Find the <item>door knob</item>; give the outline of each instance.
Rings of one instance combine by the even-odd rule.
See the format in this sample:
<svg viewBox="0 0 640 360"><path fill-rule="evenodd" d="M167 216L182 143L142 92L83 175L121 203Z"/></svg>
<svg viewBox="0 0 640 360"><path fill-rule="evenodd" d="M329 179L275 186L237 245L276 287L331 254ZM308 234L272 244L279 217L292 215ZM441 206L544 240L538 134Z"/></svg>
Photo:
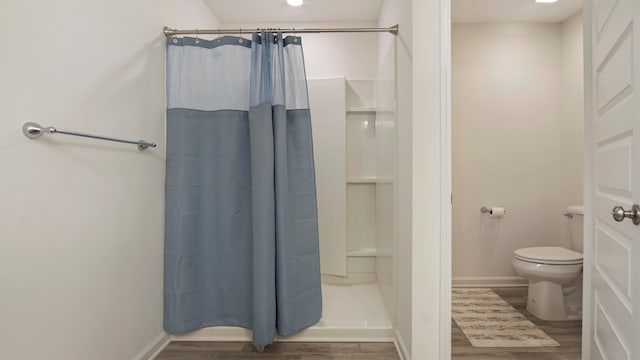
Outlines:
<svg viewBox="0 0 640 360"><path fill-rule="evenodd" d="M625 211L623 207L619 206L614 207L611 213L613 217L613 219L619 222L623 221L626 218L630 218L635 225L640 225L640 205L634 204L631 211Z"/></svg>

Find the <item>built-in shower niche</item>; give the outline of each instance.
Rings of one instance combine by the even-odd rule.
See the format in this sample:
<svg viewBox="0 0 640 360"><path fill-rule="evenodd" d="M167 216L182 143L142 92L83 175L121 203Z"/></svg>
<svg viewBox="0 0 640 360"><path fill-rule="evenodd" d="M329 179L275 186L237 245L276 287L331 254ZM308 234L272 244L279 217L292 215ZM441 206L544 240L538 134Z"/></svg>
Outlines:
<svg viewBox="0 0 640 360"><path fill-rule="evenodd" d="M380 287L392 284L393 254L393 177L394 127L394 103L392 81L359 80L345 79L345 153L346 180L346 276L331 274L323 274L324 282L336 284L354 284L379 283Z"/></svg>
<svg viewBox="0 0 640 360"><path fill-rule="evenodd" d="M323 310L322 321L304 332L306 337L316 331L346 331L344 339L361 339L387 341L393 337L392 325L393 313L393 285L394 183L393 179L394 123L393 98L387 99L392 82L382 82L371 80L353 80L337 76L336 78L308 79L309 95L313 132L320 243L320 255L322 276ZM378 100L379 94L385 94L384 101Z"/></svg>

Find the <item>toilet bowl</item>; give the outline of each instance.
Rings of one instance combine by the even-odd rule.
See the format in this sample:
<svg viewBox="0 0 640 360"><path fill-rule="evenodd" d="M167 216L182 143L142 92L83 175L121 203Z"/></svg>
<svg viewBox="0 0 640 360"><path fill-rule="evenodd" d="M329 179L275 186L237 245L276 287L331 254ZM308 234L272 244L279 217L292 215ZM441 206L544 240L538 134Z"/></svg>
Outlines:
<svg viewBox="0 0 640 360"><path fill-rule="evenodd" d="M582 299L582 273L583 255L577 251L582 251L582 220L583 210L582 206L573 206L568 209L567 215L572 223L572 231L571 231L573 250L558 246L522 248L514 251L513 267L518 274L528 280L529 284L527 303L527 310L535 316L543 320L560 321L581 319Z"/></svg>
<svg viewBox="0 0 640 360"><path fill-rule="evenodd" d="M582 254L560 247L542 247L540 248L531 248L517 249L512 263L516 272L529 281L529 286L527 302L527 310L535 316L543 320L559 321L566 320L575 320L581 318L581 288L582 266ZM554 253L568 255L566 260L550 260L553 256L548 255ZM531 254L541 254L537 259L517 255L524 252Z"/></svg>

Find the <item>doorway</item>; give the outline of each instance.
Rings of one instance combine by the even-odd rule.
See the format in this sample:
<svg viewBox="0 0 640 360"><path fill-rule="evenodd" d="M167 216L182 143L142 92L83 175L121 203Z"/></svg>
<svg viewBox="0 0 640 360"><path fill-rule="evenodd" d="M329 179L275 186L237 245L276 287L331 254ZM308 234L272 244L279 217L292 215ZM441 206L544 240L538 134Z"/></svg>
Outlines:
<svg viewBox="0 0 640 360"><path fill-rule="evenodd" d="M468 356L513 356L531 353L541 359L562 355L566 358L579 359L581 355L581 323L579 319L581 299L565 299L567 310L573 311L571 321L542 320L528 310L530 279L513 269L514 251L525 248L562 248L581 253L573 242L572 221L582 219L568 211L569 207L583 205L583 116L582 20L580 0L571 9L565 4L537 4L533 2L514 2L514 8L495 7L496 2L452 0L452 92L452 170L453 180L452 265L453 284L452 359ZM491 312L509 313L523 321L516 324L536 330L516 332L504 324L485 322L479 314L488 311L486 317L497 318ZM563 289L574 294L581 293L580 278ZM548 341L511 342L515 338L541 339L544 335ZM484 303L492 303L498 307L480 307ZM459 312L471 308L471 316ZM572 266L580 270L577 259Z"/></svg>

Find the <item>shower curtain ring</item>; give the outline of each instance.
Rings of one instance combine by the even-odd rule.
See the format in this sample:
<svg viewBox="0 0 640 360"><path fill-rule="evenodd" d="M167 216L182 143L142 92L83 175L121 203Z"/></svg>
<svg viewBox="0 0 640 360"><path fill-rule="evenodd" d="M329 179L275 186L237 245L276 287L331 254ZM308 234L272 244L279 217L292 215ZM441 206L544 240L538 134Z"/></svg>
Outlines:
<svg viewBox="0 0 640 360"><path fill-rule="evenodd" d="M198 43L200 42L198 37L199 35L198 29L196 27L195 32L196 33L195 42L196 44L200 44Z"/></svg>

